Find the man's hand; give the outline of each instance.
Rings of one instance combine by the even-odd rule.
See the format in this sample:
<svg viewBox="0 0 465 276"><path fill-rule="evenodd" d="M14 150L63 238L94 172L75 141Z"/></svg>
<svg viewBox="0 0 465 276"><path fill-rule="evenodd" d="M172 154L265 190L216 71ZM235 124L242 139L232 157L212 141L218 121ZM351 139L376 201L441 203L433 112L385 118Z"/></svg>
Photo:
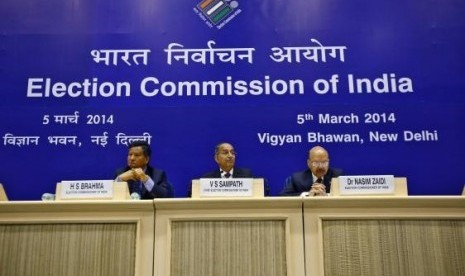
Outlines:
<svg viewBox="0 0 465 276"><path fill-rule="evenodd" d="M325 196L326 194L326 188L324 184L320 183L313 183L309 192L309 196Z"/></svg>
<svg viewBox="0 0 465 276"><path fill-rule="evenodd" d="M130 170L129 170L119 175L118 178L122 181L136 180L135 179L134 171L132 169Z"/></svg>
<svg viewBox="0 0 465 276"><path fill-rule="evenodd" d="M135 177L135 179L140 181L145 182L147 181L148 177L145 173L141 168L135 168L137 169L132 169L134 177Z"/></svg>
<svg viewBox="0 0 465 276"><path fill-rule="evenodd" d="M119 179L122 181L136 180L139 181L146 182L148 178L148 177L141 168L135 168L137 169L132 169L125 172L119 175Z"/></svg>

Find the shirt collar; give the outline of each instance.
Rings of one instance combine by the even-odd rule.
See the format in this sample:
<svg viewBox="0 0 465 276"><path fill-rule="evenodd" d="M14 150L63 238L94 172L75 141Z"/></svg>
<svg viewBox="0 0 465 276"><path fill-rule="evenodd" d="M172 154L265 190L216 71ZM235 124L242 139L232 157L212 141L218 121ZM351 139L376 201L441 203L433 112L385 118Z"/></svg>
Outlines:
<svg viewBox="0 0 465 276"><path fill-rule="evenodd" d="M226 173L229 173L225 171L220 168L220 172L222 179ZM233 167L229 172L231 176L232 177L234 169Z"/></svg>
<svg viewBox="0 0 465 276"><path fill-rule="evenodd" d="M314 183L318 180L317 179L319 178L312 173L313 184ZM322 179L323 180L324 180L324 176L320 178Z"/></svg>

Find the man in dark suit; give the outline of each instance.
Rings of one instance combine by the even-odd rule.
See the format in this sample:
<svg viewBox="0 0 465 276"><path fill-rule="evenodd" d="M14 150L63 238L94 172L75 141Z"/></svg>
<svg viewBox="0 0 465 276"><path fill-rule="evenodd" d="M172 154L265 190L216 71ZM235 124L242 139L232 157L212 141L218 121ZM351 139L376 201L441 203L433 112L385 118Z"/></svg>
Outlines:
<svg viewBox="0 0 465 276"><path fill-rule="evenodd" d="M289 196L300 195L303 193L313 196L323 196L330 192L332 178L339 177L342 173L342 171L334 168L329 168L329 154L322 146L317 146L310 149L307 161L308 169L303 171L292 174L286 181L285 186L280 195Z"/></svg>
<svg viewBox="0 0 465 276"><path fill-rule="evenodd" d="M204 174L201 178L254 178L253 172L249 169L235 167L236 152L231 144L227 143L220 143L215 147L214 160L218 164L218 168L210 172ZM188 187L188 197L191 197L192 188L190 184ZM267 192L265 184L265 193Z"/></svg>
<svg viewBox="0 0 465 276"><path fill-rule="evenodd" d="M221 143L215 147L215 153L214 158L216 163L218 164L219 168L213 171L207 173L202 176L202 178L254 178L253 174L251 170L242 168L235 167L236 153L233 146L228 143Z"/></svg>
<svg viewBox="0 0 465 276"><path fill-rule="evenodd" d="M151 156L151 152L150 145L144 140L132 142L129 146L129 150L127 158L127 166L117 171L115 181L128 183L130 194L135 193L139 194L141 199L147 199L160 198L173 197L173 190L171 185L167 179L166 173L162 170L151 167L149 163Z"/></svg>

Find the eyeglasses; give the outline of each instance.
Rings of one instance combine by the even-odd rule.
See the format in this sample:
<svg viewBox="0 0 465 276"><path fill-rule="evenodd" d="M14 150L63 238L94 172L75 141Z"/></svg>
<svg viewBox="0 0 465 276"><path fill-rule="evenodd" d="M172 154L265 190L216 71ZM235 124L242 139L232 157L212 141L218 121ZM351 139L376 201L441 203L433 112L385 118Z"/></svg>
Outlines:
<svg viewBox="0 0 465 276"><path fill-rule="evenodd" d="M321 162L314 161L310 163L312 164L311 165L314 167L327 167L329 163L329 161L325 161Z"/></svg>

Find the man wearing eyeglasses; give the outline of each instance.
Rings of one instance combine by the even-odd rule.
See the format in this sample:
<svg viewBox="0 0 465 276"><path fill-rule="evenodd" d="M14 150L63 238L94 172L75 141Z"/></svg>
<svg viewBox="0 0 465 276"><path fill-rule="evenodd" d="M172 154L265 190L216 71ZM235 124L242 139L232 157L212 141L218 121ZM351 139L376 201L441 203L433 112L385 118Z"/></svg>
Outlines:
<svg viewBox="0 0 465 276"><path fill-rule="evenodd" d="M308 169L300 172L296 172L286 179L285 186L280 195L287 196L301 195L318 196L324 196L331 192L330 191L331 179L341 175L343 171L329 167L329 154L322 146L316 146L309 150L309 155L307 161Z"/></svg>

